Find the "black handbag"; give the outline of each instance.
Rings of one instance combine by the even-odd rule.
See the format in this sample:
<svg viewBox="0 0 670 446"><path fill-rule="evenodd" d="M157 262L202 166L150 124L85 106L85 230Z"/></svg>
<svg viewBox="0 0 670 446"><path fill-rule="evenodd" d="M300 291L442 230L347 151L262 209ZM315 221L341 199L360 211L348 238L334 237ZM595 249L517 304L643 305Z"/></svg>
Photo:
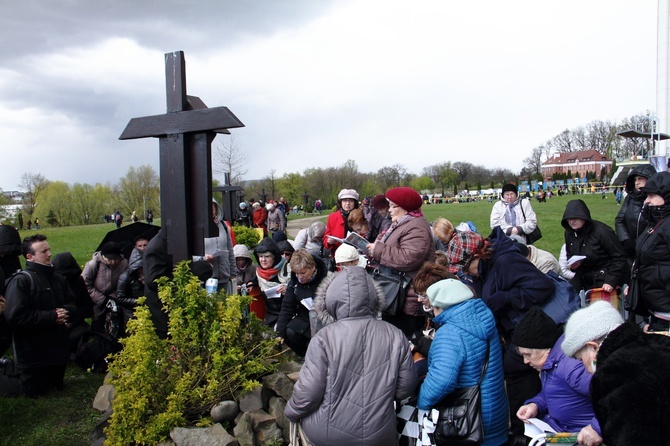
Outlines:
<svg viewBox="0 0 670 446"><path fill-rule="evenodd" d="M488 366L490 349L490 344L488 342L486 356L477 385L459 389L446 396L434 409L438 410L439 414L434 433L435 445L462 446L480 445L483 441L484 437L481 415L481 399L480 386Z"/></svg>
<svg viewBox="0 0 670 446"><path fill-rule="evenodd" d="M639 284L637 262L637 258L633 264L631 271L631 279L625 296L623 300L623 305L626 311L633 312L638 309L639 301Z"/></svg>
<svg viewBox="0 0 670 446"><path fill-rule="evenodd" d="M367 272L375 283L375 285L381 292L383 296L383 300L381 308L383 313L393 316L401 312L405 302L406 294L412 279L403 272L399 272L380 265L374 266L367 265Z"/></svg>
<svg viewBox="0 0 670 446"><path fill-rule="evenodd" d="M525 235L527 244L530 245L542 238L542 234L538 224L535 228L531 233ZM524 222L526 221L526 217L524 212L522 203L520 203L520 206L524 220Z"/></svg>

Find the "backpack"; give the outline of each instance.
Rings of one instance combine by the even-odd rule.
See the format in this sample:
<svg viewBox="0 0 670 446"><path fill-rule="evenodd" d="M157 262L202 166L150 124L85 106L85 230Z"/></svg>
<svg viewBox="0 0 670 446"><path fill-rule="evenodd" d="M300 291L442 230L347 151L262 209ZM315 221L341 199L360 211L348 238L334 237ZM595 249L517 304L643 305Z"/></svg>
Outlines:
<svg viewBox="0 0 670 446"><path fill-rule="evenodd" d="M553 271L550 271L545 274L553 281L555 287L555 291L552 297L541 306L544 312L554 320L558 324L566 322L569 317L572 313L580 308L581 304L581 299L578 293L572 284L562 277L557 274Z"/></svg>
<svg viewBox="0 0 670 446"><path fill-rule="evenodd" d="M109 335L90 330L82 335L80 342L75 355L75 363L83 369L98 373L106 373L108 365L108 355L121 351L121 344L116 340L110 337Z"/></svg>

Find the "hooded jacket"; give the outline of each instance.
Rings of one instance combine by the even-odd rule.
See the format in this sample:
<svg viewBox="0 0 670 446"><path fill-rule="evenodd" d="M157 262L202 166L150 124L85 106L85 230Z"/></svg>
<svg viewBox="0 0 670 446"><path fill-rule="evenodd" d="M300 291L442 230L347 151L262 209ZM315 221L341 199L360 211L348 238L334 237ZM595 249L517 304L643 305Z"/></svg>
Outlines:
<svg viewBox="0 0 670 446"><path fill-rule="evenodd" d="M606 284L616 287L626 283L629 272L624 250L612 228L596 220L592 220L589 209L583 200L577 199L567 203L561 223L565 230L566 253L568 259L575 255L582 255L586 256L581 265L575 272L575 276L571 281L576 290L588 290L594 288L599 288ZM584 226L575 231L570 227L567 220L574 218L585 220Z"/></svg>
<svg viewBox="0 0 670 446"><path fill-rule="evenodd" d="M670 312L670 265L670 172L658 173L654 178L662 188L661 195L665 199L665 204L661 206L648 206L649 224L637 239L636 250L639 289L642 307L655 312Z"/></svg>
<svg viewBox="0 0 670 446"><path fill-rule="evenodd" d="M499 324L499 329L503 336L509 336L520 319L532 306L541 305L553 296L555 290L553 282L527 259L520 252L509 237L505 235L500 227L495 227L488 238L488 242L492 245L492 255L490 259L480 259L480 276L474 283L477 293L492 311Z"/></svg>
<svg viewBox="0 0 670 446"><path fill-rule="evenodd" d="M63 276L66 280L75 297L75 302L83 318L93 317L93 303L90 297L85 283L81 275L82 271L76 260L70 252L64 252L56 254L52 259L55 273Z"/></svg>
<svg viewBox="0 0 670 446"><path fill-rule="evenodd" d="M646 197L645 193L635 189L635 178L639 176L649 179L657 170L650 164L641 166L635 167L630 173L627 178L625 188L627 195L620 210L615 219L615 230L618 238L626 250L627 255L631 258L634 256L635 242L638 237L644 230L648 222L641 214L641 210Z"/></svg>
<svg viewBox="0 0 670 446"><path fill-rule="evenodd" d="M380 299L373 282L363 268L351 267L333 276L332 280L325 279L319 288L320 293L325 291L325 311L336 321L322 328L311 340L299 378L294 387L292 396L286 405L285 414L289 420L301 423L301 427L309 440L315 445L384 446L397 444L396 419L394 400L410 396L414 391L418 381L407 339L400 330L375 317L379 309Z"/></svg>
<svg viewBox="0 0 670 446"><path fill-rule="evenodd" d="M309 315L309 309L300 303L304 299L311 298L313 299L318 286L325 277L330 274L324 262L316 256L312 255L316 266L315 276L309 281L305 283L300 283L295 273L291 271L291 278L287 286L286 294L283 300L276 331L279 337L286 338L286 326L294 319L297 319L291 324L293 329L301 333L303 336L310 337L311 335Z"/></svg>
<svg viewBox="0 0 670 446"><path fill-rule="evenodd" d="M233 249L233 242L231 237L230 230L225 223L223 217L223 210L216 200L211 200L216 209L216 218L215 223L218 229L218 236L204 239L204 249L206 254L214 255L212 262L213 272L212 277L218 279L219 283L218 289L231 293L236 286L236 284L229 285L230 276L236 274L236 264ZM204 256L193 256L192 260L197 261L204 260Z"/></svg>
<svg viewBox="0 0 670 446"><path fill-rule="evenodd" d="M259 286L265 297L266 314L263 323L268 326L274 327L281 311L283 296L276 298L267 298L264 291L279 285L286 284L291 277L282 273L286 264L286 260L282 255L276 242L267 236L254 248L253 254L257 263L256 273ZM266 271L260 266L259 257L259 253L270 252L274 255L273 268L278 271L269 278L262 278Z"/></svg>
<svg viewBox="0 0 670 446"><path fill-rule="evenodd" d="M479 379L484 361L488 344L490 348L488 366L480 387L482 422L485 437L483 445L501 445L507 443L508 425L508 404L504 384L502 353L493 315L481 300L472 298L458 304L445 308L443 312L435 317L434 322L439 327L431 344L428 357L428 372L420 390L417 407L427 410L434 406L455 390L476 385Z"/></svg>

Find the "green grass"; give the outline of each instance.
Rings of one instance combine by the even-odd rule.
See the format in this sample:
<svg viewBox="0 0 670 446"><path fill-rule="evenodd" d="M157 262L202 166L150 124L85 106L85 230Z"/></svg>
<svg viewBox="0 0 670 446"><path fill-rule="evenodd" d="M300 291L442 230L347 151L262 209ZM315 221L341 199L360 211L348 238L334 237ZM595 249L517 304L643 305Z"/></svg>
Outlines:
<svg viewBox="0 0 670 446"><path fill-rule="evenodd" d="M91 444L90 435L101 415L91 407L98 388L102 383L103 376L84 372L75 365L69 365L66 375L64 390L36 400L23 398L12 399L0 397L0 445L52 445L74 446ZM563 229L560 223L566 203L573 198L582 198L589 207L592 217L613 227L615 217L619 209L612 195L603 201L599 194L589 195L554 197L545 203L532 202L544 237L535 244L540 248L547 250L557 256L563 243ZM38 230L47 236L54 254L69 250L83 267L107 232L115 228L111 223L94 225L62 228L47 228ZM489 221L492 204L487 201L482 202L427 205L422 208L428 220L433 221L438 217L448 218L455 226L463 221L473 220L479 232L486 236L490 233ZM21 231L22 238L38 231Z"/></svg>
<svg viewBox="0 0 670 446"><path fill-rule="evenodd" d="M585 194L585 195L554 197L543 203L538 203L535 199L531 202L544 238L534 244L539 248L550 252L557 257L564 242L564 228L560 225L565 206L570 200L577 198L584 200L590 210L592 218L600 221L614 228L614 220L620 208L617 204L612 194L607 194L608 199L603 200L601 194ZM422 209L428 220L432 222L439 217L443 217L451 221L454 227L463 221L471 221L477 226L477 231L486 237L490 234L490 215L493 204L486 201L479 202L443 204L433 205L424 205Z"/></svg>

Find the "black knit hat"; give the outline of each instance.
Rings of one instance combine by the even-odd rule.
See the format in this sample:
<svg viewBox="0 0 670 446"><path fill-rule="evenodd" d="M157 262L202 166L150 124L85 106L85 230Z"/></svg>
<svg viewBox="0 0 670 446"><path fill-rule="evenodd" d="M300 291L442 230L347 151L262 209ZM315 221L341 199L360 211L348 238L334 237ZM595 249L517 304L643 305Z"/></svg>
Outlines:
<svg viewBox="0 0 670 446"><path fill-rule="evenodd" d="M511 191L515 193L518 197L518 190L516 186L514 184L508 183L509 184L505 184L502 188L502 194L504 195L506 192Z"/></svg>
<svg viewBox="0 0 670 446"><path fill-rule="evenodd" d="M536 306L530 309L522 318L517 326L514 334L511 341L518 347L533 349L551 349L562 334L562 328L555 323L540 307Z"/></svg>

